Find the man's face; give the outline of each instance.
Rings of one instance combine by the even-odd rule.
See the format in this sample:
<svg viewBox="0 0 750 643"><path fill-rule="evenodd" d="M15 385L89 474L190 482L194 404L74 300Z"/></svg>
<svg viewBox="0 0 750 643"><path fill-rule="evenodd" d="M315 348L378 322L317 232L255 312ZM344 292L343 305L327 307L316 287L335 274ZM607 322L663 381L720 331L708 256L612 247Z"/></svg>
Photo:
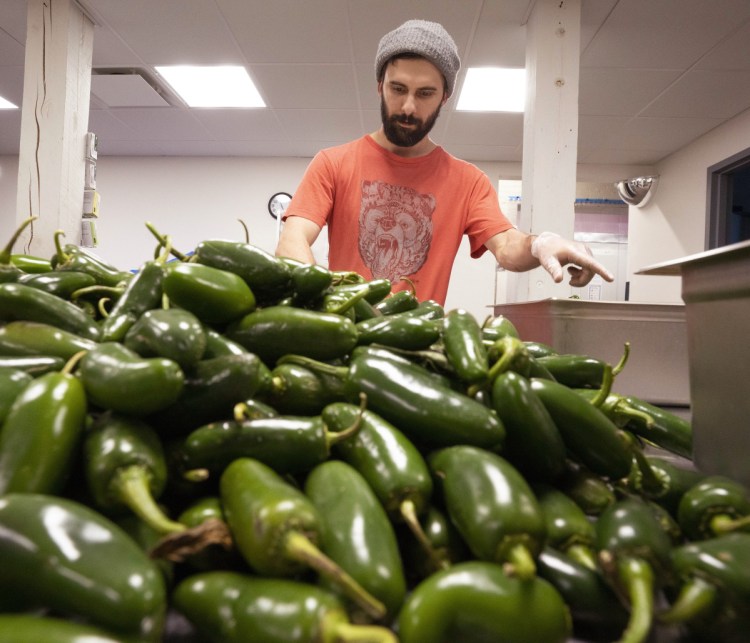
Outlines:
<svg viewBox="0 0 750 643"><path fill-rule="evenodd" d="M386 138L393 144L402 147L412 147L424 139L434 126L444 102L444 85L441 73L433 64L424 59L397 59L388 63L380 88L381 100L381 117Z"/></svg>

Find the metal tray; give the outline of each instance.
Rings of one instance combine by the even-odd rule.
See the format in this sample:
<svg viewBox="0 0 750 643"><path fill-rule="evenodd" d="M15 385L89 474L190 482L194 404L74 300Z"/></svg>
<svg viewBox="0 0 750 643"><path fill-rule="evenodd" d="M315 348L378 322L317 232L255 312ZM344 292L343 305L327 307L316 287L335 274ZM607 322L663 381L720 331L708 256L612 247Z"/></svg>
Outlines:
<svg viewBox="0 0 750 643"><path fill-rule="evenodd" d="M687 342L694 446L693 458L698 468L708 473L725 474L750 486L750 338L750 240L642 269L638 274L651 275L682 275L682 297L686 307Z"/></svg>
<svg viewBox="0 0 750 643"><path fill-rule="evenodd" d="M685 321L685 308L683 304L649 304L629 302L614 302L551 298L543 300L494 306L494 315L505 315L518 329L522 340L547 343L559 352L587 355L616 364L623 353L625 341L630 343L630 356L625 368L618 376L613 390L618 393L636 396L654 404L670 406L687 407L690 403Z"/></svg>

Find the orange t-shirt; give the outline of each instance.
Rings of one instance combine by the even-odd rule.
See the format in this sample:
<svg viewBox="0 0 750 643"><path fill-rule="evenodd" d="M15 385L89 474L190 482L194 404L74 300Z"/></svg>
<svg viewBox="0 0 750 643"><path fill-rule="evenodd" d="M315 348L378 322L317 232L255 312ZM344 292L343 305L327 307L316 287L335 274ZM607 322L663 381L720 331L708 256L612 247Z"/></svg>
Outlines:
<svg viewBox="0 0 750 643"><path fill-rule="evenodd" d="M487 176L475 166L452 156L440 147L422 157L404 158L384 149L368 135L349 143L320 151L312 160L284 216L303 217L328 228L329 246L328 267L332 270L354 270L368 279L387 278L393 282L395 290L407 287L404 282L398 283L401 277L407 277L415 284L417 297L421 300L433 299L444 305L453 263L463 235L468 235L471 242L471 257L480 257L486 249L484 243L491 237L512 227L500 209L497 195Z"/></svg>

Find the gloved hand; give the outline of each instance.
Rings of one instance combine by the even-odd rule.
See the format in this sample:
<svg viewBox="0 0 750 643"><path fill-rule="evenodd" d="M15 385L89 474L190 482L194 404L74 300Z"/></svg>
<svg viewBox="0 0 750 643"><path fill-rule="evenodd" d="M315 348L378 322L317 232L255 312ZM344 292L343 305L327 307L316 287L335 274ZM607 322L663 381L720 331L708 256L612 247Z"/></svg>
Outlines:
<svg viewBox="0 0 750 643"><path fill-rule="evenodd" d="M586 244L567 240L552 232L543 232L532 240L531 253L551 276L556 283L560 283L563 279L562 266L569 264L568 271L571 276L569 284L575 287L582 287L589 283L595 274L599 274L608 282L614 281L614 277L607 269L594 259L590 249Z"/></svg>

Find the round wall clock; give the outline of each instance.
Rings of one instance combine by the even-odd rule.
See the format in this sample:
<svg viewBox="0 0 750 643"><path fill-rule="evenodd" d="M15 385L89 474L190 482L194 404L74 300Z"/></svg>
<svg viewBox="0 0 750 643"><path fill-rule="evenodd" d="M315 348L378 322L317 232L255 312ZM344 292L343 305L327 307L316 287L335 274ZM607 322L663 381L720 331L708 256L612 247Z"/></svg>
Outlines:
<svg viewBox="0 0 750 643"><path fill-rule="evenodd" d="M272 217L277 220L281 218L293 197L288 192L277 192L270 197L268 204L268 210Z"/></svg>

